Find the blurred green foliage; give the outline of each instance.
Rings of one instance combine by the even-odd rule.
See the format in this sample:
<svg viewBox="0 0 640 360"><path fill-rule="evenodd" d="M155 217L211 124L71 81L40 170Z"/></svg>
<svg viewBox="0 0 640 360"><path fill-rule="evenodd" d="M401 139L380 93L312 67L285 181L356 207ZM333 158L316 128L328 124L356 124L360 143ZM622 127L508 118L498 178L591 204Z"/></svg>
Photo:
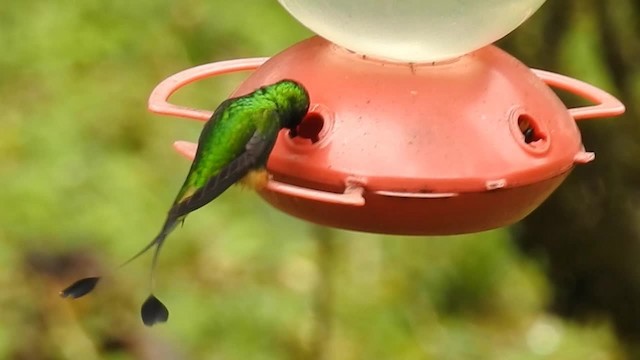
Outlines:
<svg viewBox="0 0 640 360"><path fill-rule="evenodd" d="M73 279L107 270L135 252L155 234L188 168L188 162L176 155L169 144L176 139L196 139L202 124L150 115L146 110L147 97L157 82L178 71L215 60L271 55L311 35L273 1L142 0L138 1L22 1L4 2L0 14L0 222L0 359L614 359L622 357L606 321L577 326L545 313L549 290L539 267L517 253L506 230L443 238L393 237L323 229L285 215L269 207L254 194L234 189L193 215L167 242L158 273L157 293L172 310L169 324L145 329L138 317L138 306L147 294L148 257L112 274L94 295L75 301L60 299L56 292ZM197 83L173 97L177 103L212 109L231 92L244 75L232 75Z"/></svg>

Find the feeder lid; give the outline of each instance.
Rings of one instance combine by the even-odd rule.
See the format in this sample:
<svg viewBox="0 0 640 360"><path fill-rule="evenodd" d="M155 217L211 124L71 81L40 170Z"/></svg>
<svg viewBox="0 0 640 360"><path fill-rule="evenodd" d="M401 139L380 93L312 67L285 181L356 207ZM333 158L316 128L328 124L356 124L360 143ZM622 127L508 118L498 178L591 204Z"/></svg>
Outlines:
<svg viewBox="0 0 640 360"><path fill-rule="evenodd" d="M527 19L543 4L545 0L493 0L489 1L469 0L404 0L400 1L378 0L278 0L301 23L319 35L343 47L368 56L404 62L428 62L454 58L492 43L509 33Z"/></svg>
<svg viewBox="0 0 640 360"><path fill-rule="evenodd" d="M575 121L554 92L527 67L497 47L489 46L447 63L416 65L384 62L367 59L336 46L318 36L301 43L274 57L259 68L234 94L239 95L283 78L292 78L304 84L311 96L310 114L302 123L298 132L302 136L292 139L283 131L269 159L268 170L291 182L312 182L315 187L343 191L347 179L359 179L369 191L440 194L484 191L530 184L558 176L572 168L575 163L587 159Z"/></svg>

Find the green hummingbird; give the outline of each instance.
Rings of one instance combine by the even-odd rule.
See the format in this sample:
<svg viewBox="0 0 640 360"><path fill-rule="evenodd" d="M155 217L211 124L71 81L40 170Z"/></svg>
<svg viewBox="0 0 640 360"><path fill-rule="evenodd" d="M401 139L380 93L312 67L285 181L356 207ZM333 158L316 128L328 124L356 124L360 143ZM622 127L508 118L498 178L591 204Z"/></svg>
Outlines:
<svg viewBox="0 0 640 360"><path fill-rule="evenodd" d="M294 80L282 80L276 83L262 87L247 95L228 99L221 103L204 126L199 138L195 157L187 176L172 205L158 235L140 251L120 266L126 265L155 246L150 273L150 295L141 307L141 316L144 324L148 326L167 321L169 314L168 309L153 295L154 273L159 253L166 238L178 224L184 222L187 215L212 201L235 183L242 182L251 187L258 188L266 185L268 178L265 167L269 155L273 148L280 130L288 128L290 137L297 137L297 128L309 109L309 95L304 86ZM101 277L89 277L77 281L59 293L63 297L78 298L91 292Z"/></svg>

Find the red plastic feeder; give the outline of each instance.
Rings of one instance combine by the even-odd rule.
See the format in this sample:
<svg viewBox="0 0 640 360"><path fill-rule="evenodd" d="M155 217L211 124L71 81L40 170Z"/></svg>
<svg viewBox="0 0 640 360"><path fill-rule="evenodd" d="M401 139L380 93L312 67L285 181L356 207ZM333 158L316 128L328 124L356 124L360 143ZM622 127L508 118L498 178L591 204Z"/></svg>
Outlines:
<svg viewBox="0 0 640 360"><path fill-rule="evenodd" d="M319 37L312 37L269 59L260 58L228 61L199 66L171 76L156 87L149 100L149 109L154 113L204 120L210 117L211 111L191 109L167 103L167 99L182 86L203 78L241 70L256 70L231 96L237 96L285 78L294 79L304 84L310 93L312 105L299 130L301 137L291 139L285 131L281 133L267 165L272 179L260 195L272 205L294 216L323 225L347 229L388 234L433 235L475 232L505 226L521 220L538 206L559 186L575 165L593 161L594 154L584 150L575 120L620 115L625 108L617 99L595 87L565 76L528 68L516 59L494 46L488 46L449 62L422 64L404 64L372 60L339 47ZM592 101L597 105L568 110L548 86L563 89ZM188 158L193 158L196 144L176 141L175 147Z"/></svg>

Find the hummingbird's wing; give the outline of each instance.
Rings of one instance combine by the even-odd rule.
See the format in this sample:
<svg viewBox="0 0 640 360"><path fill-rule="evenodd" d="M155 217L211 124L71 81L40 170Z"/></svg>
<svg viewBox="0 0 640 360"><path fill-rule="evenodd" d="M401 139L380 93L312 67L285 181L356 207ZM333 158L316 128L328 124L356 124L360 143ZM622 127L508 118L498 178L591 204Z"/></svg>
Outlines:
<svg viewBox="0 0 640 360"><path fill-rule="evenodd" d="M209 179L204 186L197 190L189 197L180 202L176 203L169 211L169 217L176 218L183 216L207 204L220 195L232 185L242 179L251 170L259 166L265 159L273 147L276 137L256 131L245 145L245 150L220 171L219 173Z"/></svg>

